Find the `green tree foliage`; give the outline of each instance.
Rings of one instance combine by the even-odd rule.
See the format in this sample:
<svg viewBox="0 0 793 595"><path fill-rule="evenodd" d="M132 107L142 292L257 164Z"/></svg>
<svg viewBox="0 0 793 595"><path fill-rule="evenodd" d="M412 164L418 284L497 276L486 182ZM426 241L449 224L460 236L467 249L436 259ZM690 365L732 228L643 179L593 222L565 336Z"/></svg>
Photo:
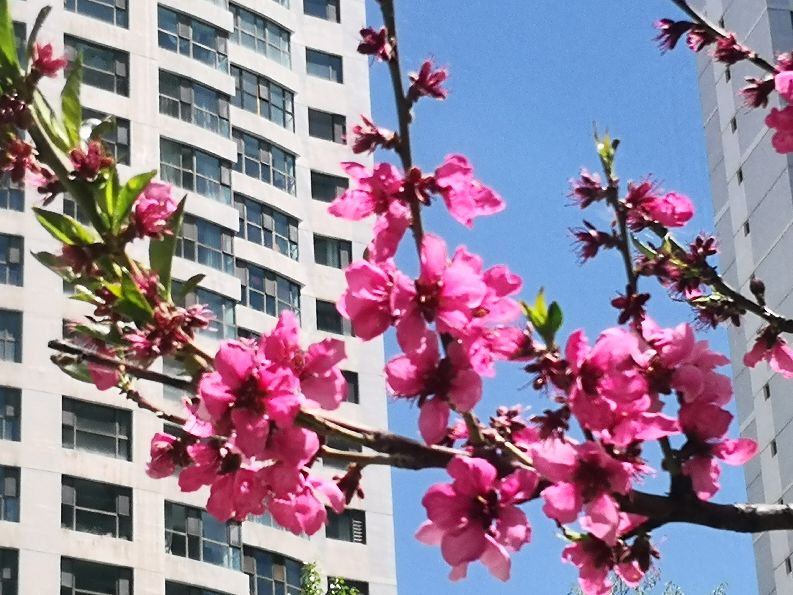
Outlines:
<svg viewBox="0 0 793 595"><path fill-rule="evenodd" d="M308 563L303 566L301 577L301 595L360 595L360 591L353 587L347 585L343 579L337 578L333 578L329 579L327 592L324 591L324 582L318 567L315 563Z"/></svg>

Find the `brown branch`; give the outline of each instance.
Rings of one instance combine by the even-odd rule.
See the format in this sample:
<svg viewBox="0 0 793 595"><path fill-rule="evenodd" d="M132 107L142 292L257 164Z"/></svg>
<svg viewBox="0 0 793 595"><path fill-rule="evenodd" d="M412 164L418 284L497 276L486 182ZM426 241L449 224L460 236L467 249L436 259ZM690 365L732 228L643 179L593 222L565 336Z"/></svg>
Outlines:
<svg viewBox="0 0 793 595"><path fill-rule="evenodd" d="M708 19L703 16L696 10L691 7L686 0L671 0L675 5L694 21L701 26L706 29L709 33L718 38L727 38L730 34L721 27L713 23ZM747 59L760 68L772 74L776 74L776 69L773 64L762 58L757 52L752 51Z"/></svg>
<svg viewBox="0 0 793 595"><path fill-rule="evenodd" d="M754 533L778 530L793 530L793 505L775 504L722 504L701 501L695 498L681 499L635 491L626 496L617 498L622 511L646 516L652 520L655 526L670 523L685 523L741 533Z"/></svg>

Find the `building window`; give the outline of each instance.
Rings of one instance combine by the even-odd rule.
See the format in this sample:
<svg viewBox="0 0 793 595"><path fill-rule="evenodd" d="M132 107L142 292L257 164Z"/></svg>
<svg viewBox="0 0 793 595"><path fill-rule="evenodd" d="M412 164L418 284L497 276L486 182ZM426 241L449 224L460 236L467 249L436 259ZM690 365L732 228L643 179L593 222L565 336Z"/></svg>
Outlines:
<svg viewBox="0 0 793 595"><path fill-rule="evenodd" d="M763 385L763 395L765 400L766 400L770 399L771 395L770 385L767 383Z"/></svg>
<svg viewBox="0 0 793 595"><path fill-rule="evenodd" d="M326 535L329 539L333 539L355 543L366 544L366 532L365 511L359 510L348 509L340 514L337 514L328 508L328 521L326 527Z"/></svg>
<svg viewBox="0 0 793 595"><path fill-rule="evenodd" d="M61 526L66 529L128 540L132 540L132 523L131 510L132 494L130 488L68 476L62 476L62 487Z"/></svg>
<svg viewBox="0 0 793 595"><path fill-rule="evenodd" d="M133 571L129 568L64 557L61 561L61 588L60 595L132 595L132 577Z"/></svg>
<svg viewBox="0 0 793 595"><path fill-rule="evenodd" d="M770 448L771 456L774 457L777 455L778 451L777 443L775 439L770 440Z"/></svg>
<svg viewBox="0 0 793 595"><path fill-rule="evenodd" d="M301 595L300 577L303 565L300 561L261 549L245 546L244 555L243 570L249 577L249 595Z"/></svg>
<svg viewBox="0 0 793 595"><path fill-rule="evenodd" d="M166 581L165 586L165 595L223 595L221 593L200 587L185 584Z"/></svg>
<svg viewBox="0 0 793 595"><path fill-rule="evenodd" d="M328 332L337 334L352 335L351 327L349 321L341 316L337 310L334 302L323 301L318 299L316 302L316 309L317 329Z"/></svg>
<svg viewBox="0 0 793 595"><path fill-rule="evenodd" d="M18 591L18 551L13 549L4 548L0 548L0 594L17 595Z"/></svg>
<svg viewBox="0 0 793 595"><path fill-rule="evenodd" d="M62 444L64 448L81 450L128 461L131 461L131 427L132 423L130 411L63 397L62 406Z"/></svg>
<svg viewBox="0 0 793 595"><path fill-rule="evenodd" d="M349 180L346 178L323 173L311 170L311 190L312 198L324 202L331 202L337 198L346 191L349 185Z"/></svg>
<svg viewBox="0 0 793 595"><path fill-rule="evenodd" d="M259 341L261 337L261 333L253 330L244 328L238 326L237 333L239 339L246 339L252 341Z"/></svg>
<svg viewBox="0 0 793 595"><path fill-rule="evenodd" d="M198 560L236 570L241 570L241 537L240 524L233 521L222 523L203 510L171 502L165 501L165 536L166 552L173 555Z"/></svg>
<svg viewBox="0 0 793 595"><path fill-rule="evenodd" d="M89 218L72 197L67 194L63 194L63 214L71 217L84 225L90 225L91 223Z"/></svg>
<svg viewBox="0 0 793 595"><path fill-rule="evenodd" d="M339 0L303 0L303 4L304 14L339 23L340 21L340 11Z"/></svg>
<svg viewBox="0 0 793 595"><path fill-rule="evenodd" d="M129 54L107 46L97 44L67 35L64 38L65 54L70 64L67 68L67 77L70 66L79 55L81 55L83 68L82 73L83 83L95 87L127 97L129 93Z"/></svg>
<svg viewBox="0 0 793 595"><path fill-rule="evenodd" d="M291 68L290 32L282 27L260 15L235 4L230 4L230 9L234 18L234 31L231 37L232 41L267 57L288 68Z"/></svg>
<svg viewBox="0 0 793 595"><path fill-rule="evenodd" d="M343 64L341 56L324 52L318 50L306 48L306 58L307 72L309 75L343 84Z"/></svg>
<svg viewBox="0 0 793 595"><path fill-rule="evenodd" d="M789 574L793 573L793 561L792 563L791 558L790 556L785 559L785 570L787 574Z"/></svg>
<svg viewBox="0 0 793 595"><path fill-rule="evenodd" d="M0 233L0 284L19 286L23 286L23 264L24 240L22 237Z"/></svg>
<svg viewBox="0 0 793 595"><path fill-rule="evenodd" d="M732 117L730 121L730 126L731 132L735 133L737 130L737 121L736 117Z"/></svg>
<svg viewBox="0 0 793 595"><path fill-rule="evenodd" d="M235 194L235 201L239 214L239 228L238 237L273 250L295 260L299 259L298 242L298 221L294 218L257 201L240 194Z"/></svg>
<svg viewBox="0 0 793 595"><path fill-rule="evenodd" d="M130 161L130 121L126 119L113 116L111 116L113 124L101 138L107 152L114 157L117 163L129 165ZM83 119L95 119L101 121L107 119L109 115L96 110L87 108L83 108Z"/></svg>
<svg viewBox="0 0 793 595"><path fill-rule="evenodd" d="M736 175L738 183L738 184L742 184L743 183L744 177L742 168L738 168Z"/></svg>
<svg viewBox="0 0 793 595"><path fill-rule="evenodd" d="M20 423L21 393L20 389L10 387L0 386L0 440L20 441Z"/></svg>
<svg viewBox="0 0 793 595"><path fill-rule="evenodd" d="M358 404L360 396L359 389L359 380L358 373L352 371L342 370L342 374L347 382L347 390L346 401L351 403Z"/></svg>
<svg viewBox="0 0 793 595"><path fill-rule="evenodd" d="M245 110L256 114L275 123L284 128L294 131L294 96L293 92L256 73L231 65L231 73L235 80L235 95L232 99L232 104Z"/></svg>
<svg viewBox="0 0 793 595"><path fill-rule="evenodd" d="M750 232L750 224L748 219L744 222L743 226L743 230L744 236L748 236Z"/></svg>
<svg viewBox="0 0 793 595"><path fill-rule="evenodd" d="M308 112L309 118L309 135L315 138L319 138L341 144L345 144L346 128L346 118L342 115L325 112L309 108Z"/></svg>
<svg viewBox="0 0 793 595"><path fill-rule="evenodd" d="M218 92L211 88L191 80L166 71L160 70L159 75L159 109L160 113L192 123L200 127L225 137L229 137L230 132L229 117L229 97Z"/></svg>
<svg viewBox="0 0 793 595"><path fill-rule="evenodd" d="M24 63L25 59L27 40L26 24L21 22L13 22L13 30L17 52L17 56L20 64Z"/></svg>
<svg viewBox="0 0 793 595"><path fill-rule="evenodd" d="M726 66L725 67L725 82L730 82L731 80L731 69L729 65L728 65Z"/></svg>
<svg viewBox="0 0 793 595"><path fill-rule="evenodd" d="M194 261L230 274L234 274L233 241L233 233L225 228L205 220L186 214L181 231L176 244L176 255L189 260Z"/></svg>
<svg viewBox="0 0 793 595"><path fill-rule="evenodd" d="M5 174L0 177L0 209L12 210L22 212L24 209L24 186L13 183L9 175Z"/></svg>
<svg viewBox="0 0 793 595"><path fill-rule="evenodd" d="M295 156L263 139L235 128L232 133L237 145L237 161L235 165L235 170L274 186L291 194L296 195L295 164Z"/></svg>
<svg viewBox="0 0 793 595"><path fill-rule="evenodd" d="M231 205L231 167L229 162L190 146L181 144L161 137L160 142L160 171L162 180L225 204Z"/></svg>
<svg viewBox="0 0 793 595"><path fill-rule="evenodd" d="M336 595L343 592L341 590L341 584L348 588L344 593L350 593L350 595L369 595L369 586L367 582L337 577L328 577L328 585L329 583L328 595Z"/></svg>
<svg viewBox="0 0 793 595"><path fill-rule="evenodd" d="M237 260L237 275L242 285L242 295L241 304L275 317L279 316L282 311L289 310L299 317L300 313L300 285L272 271L245 261Z"/></svg>
<svg viewBox="0 0 793 595"><path fill-rule="evenodd" d="M236 337L235 301L218 293L199 287L185 295L185 306L202 304L208 308L215 317L206 333L218 339L232 339ZM174 292L178 291L181 282L174 281Z"/></svg>
<svg viewBox="0 0 793 595"><path fill-rule="evenodd" d="M16 467L0 466L0 507L0 520L12 522L19 522L20 510L20 469Z"/></svg>
<svg viewBox="0 0 793 595"><path fill-rule="evenodd" d="M126 0L65 0L64 5L66 10L90 17L121 27L128 28L128 17L127 4Z"/></svg>
<svg viewBox="0 0 793 595"><path fill-rule="evenodd" d="M336 436L328 436L326 443L327 446L336 450L353 453L354 452L358 453L362 452L362 447L361 445ZM344 468L347 466L347 462L341 459L327 457L323 457L324 465L337 468Z"/></svg>
<svg viewBox="0 0 793 595"><path fill-rule="evenodd" d="M22 362L22 312L0 309L0 361Z"/></svg>
<svg viewBox="0 0 793 595"><path fill-rule="evenodd" d="M158 6L158 43L161 48L189 57L222 72L228 73L229 65L227 53L227 38L223 32L209 24L197 20L186 14L173 11L162 6Z"/></svg>
<svg viewBox="0 0 793 595"><path fill-rule="evenodd" d="M352 245L350 241L341 239L322 236L314 234L314 249L315 263L339 269L343 269L349 265L351 261Z"/></svg>

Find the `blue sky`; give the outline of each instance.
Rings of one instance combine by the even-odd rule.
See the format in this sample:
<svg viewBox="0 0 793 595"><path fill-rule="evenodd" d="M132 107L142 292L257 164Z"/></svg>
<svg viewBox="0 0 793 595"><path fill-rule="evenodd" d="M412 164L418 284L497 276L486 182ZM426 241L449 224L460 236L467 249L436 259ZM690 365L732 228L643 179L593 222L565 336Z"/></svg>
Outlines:
<svg viewBox="0 0 793 595"><path fill-rule="evenodd" d="M667 187L690 195L699 208L691 233L713 228L694 60L685 49L662 57L653 41L653 21L677 13L669 1L516 0L484 1L434 0L397 2L403 64L412 68L429 56L450 69L450 98L445 102L424 101L418 106L413 134L416 163L430 171L449 153L460 152L471 158L479 178L498 190L508 202L507 212L487 220L478 220L472 234L454 222L439 207L428 210L426 227L444 235L451 245L463 243L481 254L489 264L506 263L524 278L524 297L531 298L539 287L563 305L566 331L585 326L591 337L614 322L615 314L607 302L624 284L620 262L613 254L581 268L572 253L567 228L580 224L581 214L567 204L568 181L582 166L597 167L591 141L593 121L622 140L617 170L625 181L651 173ZM576 575L574 569L558 561L563 544L535 504L529 510L535 526L535 540L513 559L513 580L502 585L474 566L466 582L450 583L439 551L417 543L412 535L425 516L419 500L428 485L443 478L443 473L394 472L398 578L402 595L487 593L493 595L566 594ZM757 594L750 538L696 527L664 527L656 532L664 578L680 585L687 595L701 595L726 580L731 595ZM525 386L529 377L505 365L495 380L488 382L480 411L485 418L499 404L523 403L541 412L548 402ZM384 66L372 66L373 114L381 125L394 127L393 106ZM392 429L416 436L416 412L407 403L393 403L389 409ZM725 467L720 502L745 500L742 473ZM662 323L673 324L690 316L686 309L655 299L650 311ZM707 336L720 350L727 351L726 339L720 332ZM404 251L399 262L411 270L416 256ZM369 0L371 23L380 24L376 6ZM588 212L594 223L604 222ZM648 488L664 489L650 482Z"/></svg>

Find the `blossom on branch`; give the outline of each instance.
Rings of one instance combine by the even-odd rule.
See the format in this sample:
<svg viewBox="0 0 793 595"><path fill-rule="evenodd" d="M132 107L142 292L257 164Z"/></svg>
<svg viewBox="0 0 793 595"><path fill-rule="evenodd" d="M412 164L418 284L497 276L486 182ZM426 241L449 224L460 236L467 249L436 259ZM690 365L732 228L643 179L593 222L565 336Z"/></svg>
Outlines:
<svg viewBox="0 0 793 595"><path fill-rule="evenodd" d="M133 208L132 222L139 237L148 237L159 238L165 235L172 235L173 231L168 228L168 221L175 212L178 206L172 195L172 189L170 184L155 181L151 181L137 199Z"/></svg>
<svg viewBox="0 0 793 595"><path fill-rule="evenodd" d="M448 155L440 166L435 170L434 179L435 190L442 196L452 217L467 227L471 228L475 217L495 214L503 210L506 205L502 198L497 193L474 178L473 168L467 158L461 155Z"/></svg>
<svg viewBox="0 0 793 595"><path fill-rule="evenodd" d="M446 99L448 95L448 91L442 86L448 76L448 71L444 68L434 69L431 60L427 59L423 63L418 73L412 73L408 76L411 82L407 95L410 100L415 101L419 98L424 96L442 100Z"/></svg>

